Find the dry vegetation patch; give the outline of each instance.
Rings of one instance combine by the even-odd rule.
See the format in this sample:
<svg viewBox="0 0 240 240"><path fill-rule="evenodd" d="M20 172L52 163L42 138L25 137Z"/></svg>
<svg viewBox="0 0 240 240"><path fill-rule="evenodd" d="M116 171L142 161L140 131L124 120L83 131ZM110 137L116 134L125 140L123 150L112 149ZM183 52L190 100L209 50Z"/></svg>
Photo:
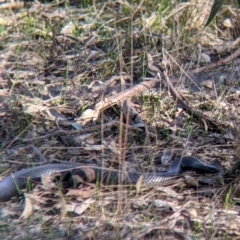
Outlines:
<svg viewBox="0 0 240 240"><path fill-rule="evenodd" d="M134 169L141 172L165 170L169 162L174 156L193 155L206 162L221 165L221 173L212 177L186 174L185 178L152 189L141 186L112 186L90 185L67 194L47 179L34 190L34 194L27 194L25 211L22 202L14 201L0 204L0 239L64 239L68 238L89 239L195 239L238 239L240 234L239 199L239 151L238 147L239 103L239 10L232 5L224 5L213 23L208 27L204 28L211 6L193 1L186 2L174 1L144 1L78 1L27 2L25 6L1 5L0 20L0 126L1 152L0 169L3 176L23 167L53 162L78 162L86 164L96 163L105 167Z"/></svg>

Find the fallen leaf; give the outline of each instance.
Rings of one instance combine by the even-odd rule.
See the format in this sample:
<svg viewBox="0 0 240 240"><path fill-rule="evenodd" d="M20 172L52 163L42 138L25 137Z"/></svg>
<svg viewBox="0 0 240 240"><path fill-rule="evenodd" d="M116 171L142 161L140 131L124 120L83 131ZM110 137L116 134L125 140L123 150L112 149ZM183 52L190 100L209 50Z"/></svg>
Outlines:
<svg viewBox="0 0 240 240"><path fill-rule="evenodd" d="M137 194L139 193L142 185L143 185L143 181L144 177L145 176L141 175L138 180L136 184L136 188Z"/></svg>
<svg viewBox="0 0 240 240"><path fill-rule="evenodd" d="M28 194L26 193L24 194L25 198L25 204L24 209L20 217L20 219L25 219L29 217L35 208L36 209L40 209L40 203L39 198L34 196L33 194Z"/></svg>
<svg viewBox="0 0 240 240"><path fill-rule="evenodd" d="M95 203L95 200L90 198L88 199L79 205L80 206L75 207L74 212L75 213L80 215L81 214L94 203Z"/></svg>
<svg viewBox="0 0 240 240"><path fill-rule="evenodd" d="M81 199L85 199L90 197L95 191L95 189L90 188L92 187L86 187L88 188L80 189L70 189L66 195L67 196L71 196L80 197Z"/></svg>

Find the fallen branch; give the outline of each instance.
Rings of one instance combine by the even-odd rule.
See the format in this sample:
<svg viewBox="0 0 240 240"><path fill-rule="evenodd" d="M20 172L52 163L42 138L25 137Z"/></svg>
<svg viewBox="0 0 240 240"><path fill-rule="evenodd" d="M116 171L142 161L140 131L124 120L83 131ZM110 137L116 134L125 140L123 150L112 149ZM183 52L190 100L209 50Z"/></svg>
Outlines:
<svg viewBox="0 0 240 240"><path fill-rule="evenodd" d="M24 2L16 1L14 2L8 2L0 3L0 10L13 9L23 8L25 4Z"/></svg>
<svg viewBox="0 0 240 240"><path fill-rule="evenodd" d="M182 109L190 115L202 121L204 125L205 129L205 131L208 131L208 126L211 126L221 132L225 132L224 131L226 128L226 126L222 126L222 125L220 122L216 121L205 115L201 112L193 109L189 106L188 102L174 87L166 74L164 70L163 72L164 78L165 78L170 92L173 97L182 108Z"/></svg>
<svg viewBox="0 0 240 240"><path fill-rule="evenodd" d="M165 70L160 70L160 69L157 64L155 64L150 54L147 54L149 64L148 67L150 68L151 72L156 74L160 81L162 80L161 77L161 72L162 72L164 79L163 77L163 82L165 86L169 91L179 106L190 115L196 118L201 120L203 122L206 131L208 130L208 126L210 126L216 129L221 132L225 132L224 131L227 127L217 121L210 118L211 117L206 116L201 112L193 109L190 107L188 102L186 98L185 98L177 91L168 77Z"/></svg>
<svg viewBox="0 0 240 240"><path fill-rule="evenodd" d="M192 71L191 69L191 73L198 73L203 71L206 70L212 69L217 67L222 66L226 64L236 58L240 56L240 48L238 49L232 54L224 59L222 59L215 63L213 63L203 67L193 69Z"/></svg>
<svg viewBox="0 0 240 240"><path fill-rule="evenodd" d="M112 106L119 102L120 102L130 97L138 95L145 91L150 89L154 87L160 81L155 79L150 81L145 81L141 83L136 85L131 88L121 92L118 94L97 103L95 107L95 110L99 112Z"/></svg>
<svg viewBox="0 0 240 240"><path fill-rule="evenodd" d="M22 139L18 138L14 140L20 140L24 143L32 143L37 141L44 140L51 137L60 136L65 136L69 137L84 134L96 132L101 130L104 128L112 127L113 126L117 126L121 124L125 127L131 130L144 131L143 129L133 126L128 125L123 123L121 123L118 121L113 121L99 125L94 126L83 129L77 130L63 131L65 130L58 130L52 133L48 134L38 137L30 138L26 139ZM155 136L154 134L153 136Z"/></svg>

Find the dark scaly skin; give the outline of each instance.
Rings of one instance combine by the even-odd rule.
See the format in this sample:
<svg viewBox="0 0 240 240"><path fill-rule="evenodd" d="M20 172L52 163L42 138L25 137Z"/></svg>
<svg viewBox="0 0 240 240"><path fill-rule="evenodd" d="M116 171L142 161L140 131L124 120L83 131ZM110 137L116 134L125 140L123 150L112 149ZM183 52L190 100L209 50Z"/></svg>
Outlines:
<svg viewBox="0 0 240 240"><path fill-rule="evenodd" d="M6 201L10 199L10 198L19 194L19 190L25 188L27 184L27 179L38 179L45 175L50 175L54 173L70 171L76 168L82 169L83 165L78 163L71 163L67 164L49 164L30 168L18 171L16 173L12 174L4 179L0 183L0 201ZM191 169L199 172L210 173L216 173L220 170L218 168L212 165L208 165L197 159L192 157L183 157L181 158L176 158L171 164L167 172L153 173L155 172L149 172L143 175L142 183L145 185L159 185L180 176L183 171ZM86 166L89 168L93 169L98 179L105 184L117 184L121 181L118 181L119 173L118 171L102 170L99 168L92 166ZM130 173L122 171L122 184L136 184L142 174L136 173Z"/></svg>
<svg viewBox="0 0 240 240"><path fill-rule="evenodd" d="M69 169L79 167L79 164L75 163L71 163L67 164L50 164L34 167L21 170L14 173L3 179L0 183L0 201L5 201L9 200L12 196L14 196L18 195L20 189L24 189L26 187L28 179L37 179L41 178L41 176L45 175L49 175Z"/></svg>

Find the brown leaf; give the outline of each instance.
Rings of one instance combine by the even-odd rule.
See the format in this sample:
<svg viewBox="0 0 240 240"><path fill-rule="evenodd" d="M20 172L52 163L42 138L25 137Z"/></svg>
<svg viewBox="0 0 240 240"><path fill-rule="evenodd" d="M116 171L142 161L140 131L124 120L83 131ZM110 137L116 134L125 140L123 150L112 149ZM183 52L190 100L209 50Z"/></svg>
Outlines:
<svg viewBox="0 0 240 240"><path fill-rule="evenodd" d="M80 189L70 189L66 195L67 196L71 196L80 197L81 199L85 199L90 197L95 191L95 189L90 188L92 187L86 187L88 188Z"/></svg>
<svg viewBox="0 0 240 240"><path fill-rule="evenodd" d="M90 198L88 199L82 203L81 204L81 205L76 206L74 210L75 213L80 215L81 214L95 202L95 200Z"/></svg>
<svg viewBox="0 0 240 240"><path fill-rule="evenodd" d="M41 177L41 181L44 189L51 189L56 187L57 186L53 183L52 178L52 176L50 175L44 175Z"/></svg>
<svg viewBox="0 0 240 240"><path fill-rule="evenodd" d="M184 198L183 196L173 190L169 187L165 187L167 186L163 187L157 187L156 189L163 192L168 196L170 196L176 198L180 200L183 200Z"/></svg>
<svg viewBox="0 0 240 240"><path fill-rule="evenodd" d="M29 217L35 208L36 209L40 209L40 203L39 198L34 196L33 194L28 194L26 193L24 194L25 198L25 206L23 211L20 217L20 219L25 219Z"/></svg>
<svg viewBox="0 0 240 240"><path fill-rule="evenodd" d="M143 181L144 177L145 176L141 175L138 180L136 184L136 189L137 193L139 193L142 185L143 185Z"/></svg>
<svg viewBox="0 0 240 240"><path fill-rule="evenodd" d="M21 215L20 218L21 219L25 219L29 217L33 211L33 200L30 198L26 197L25 200L25 205L24 210Z"/></svg>
<svg viewBox="0 0 240 240"><path fill-rule="evenodd" d="M88 182L92 182L95 181L96 177L95 172L90 166L85 167L87 166L82 166L81 168L85 173L88 180Z"/></svg>

